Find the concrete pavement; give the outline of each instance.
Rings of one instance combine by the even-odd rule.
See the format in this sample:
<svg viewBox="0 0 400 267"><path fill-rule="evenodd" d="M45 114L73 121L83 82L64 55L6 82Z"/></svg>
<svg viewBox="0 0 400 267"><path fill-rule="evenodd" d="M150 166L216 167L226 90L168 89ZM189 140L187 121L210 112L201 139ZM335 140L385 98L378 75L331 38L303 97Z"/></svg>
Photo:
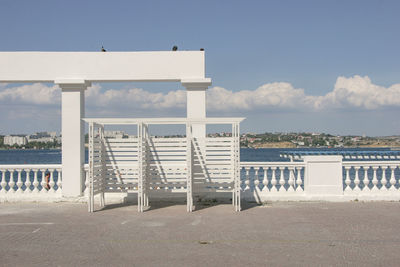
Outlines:
<svg viewBox="0 0 400 267"><path fill-rule="evenodd" d="M137 205L111 205L102 210L91 214L87 213L87 205L80 203L0 203L0 265L5 266L180 266L376 266L400 266L400 202L356 202L342 203L278 202L261 206L251 206L239 213L234 213L232 205L224 204L198 206L198 210L192 213L187 213L185 204L167 203L155 203L150 210L141 214L137 212Z"/></svg>

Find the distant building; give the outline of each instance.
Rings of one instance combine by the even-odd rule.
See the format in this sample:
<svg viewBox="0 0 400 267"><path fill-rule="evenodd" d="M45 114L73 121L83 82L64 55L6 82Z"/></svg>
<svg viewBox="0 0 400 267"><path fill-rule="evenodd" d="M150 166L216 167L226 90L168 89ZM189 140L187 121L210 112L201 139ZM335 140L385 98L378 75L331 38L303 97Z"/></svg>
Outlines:
<svg viewBox="0 0 400 267"><path fill-rule="evenodd" d="M123 138L128 135L125 132L121 131L104 131L104 134L106 138Z"/></svg>
<svg viewBox="0 0 400 267"><path fill-rule="evenodd" d="M27 138L24 136L13 136L9 135L4 137L4 141L3 141L5 145L11 145L9 146L16 145L26 145L27 143Z"/></svg>
<svg viewBox="0 0 400 267"><path fill-rule="evenodd" d="M56 132L38 132L34 134L27 136L28 142L40 142L45 143L57 141L57 136Z"/></svg>

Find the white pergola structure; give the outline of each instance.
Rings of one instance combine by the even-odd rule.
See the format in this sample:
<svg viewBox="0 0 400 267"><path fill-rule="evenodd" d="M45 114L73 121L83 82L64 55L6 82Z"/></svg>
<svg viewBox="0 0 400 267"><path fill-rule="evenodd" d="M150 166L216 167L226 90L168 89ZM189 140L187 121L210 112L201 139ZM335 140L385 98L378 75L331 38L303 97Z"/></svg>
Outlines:
<svg viewBox="0 0 400 267"><path fill-rule="evenodd" d="M105 204L105 193L136 193L138 200L138 211L143 212L144 207L149 206L149 196L160 195L167 193L185 193L188 213L194 209L194 194L201 194L227 192L232 194L232 203L236 211L240 211L240 155L239 124L245 118L209 118L201 119L179 118L86 118L85 121L89 123L89 195L88 202L89 212L94 212L94 195L100 195L100 203L103 208ZM232 132L231 136L225 137L193 137L197 125L211 125L209 124L226 125L231 126ZM183 125L186 129L186 136L170 138L151 136L148 130L150 125ZM106 138L104 128L110 125L126 125L135 126L138 135L127 138Z"/></svg>
<svg viewBox="0 0 400 267"><path fill-rule="evenodd" d="M37 82L56 83L62 90L62 155L63 197L76 197L82 194L84 175L84 121L82 120L85 116L85 90L94 82L117 82L140 81L154 82L161 81L181 82L187 91L187 118L202 119L206 117L205 91L211 84L211 79L205 77L205 58L204 51L159 51L155 52L0 52L0 82L11 83L32 83ZM199 137L205 137L205 124L193 125L193 135Z"/></svg>

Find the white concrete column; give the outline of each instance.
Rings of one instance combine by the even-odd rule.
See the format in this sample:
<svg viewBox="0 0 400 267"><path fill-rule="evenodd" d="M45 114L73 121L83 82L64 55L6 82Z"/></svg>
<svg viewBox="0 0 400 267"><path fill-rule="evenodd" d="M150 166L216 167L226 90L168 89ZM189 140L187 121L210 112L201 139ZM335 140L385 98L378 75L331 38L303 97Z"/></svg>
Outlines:
<svg viewBox="0 0 400 267"><path fill-rule="evenodd" d="M211 84L211 78L206 78L204 79L186 79L181 81L183 86L187 89L187 118L200 119L206 119L206 90ZM204 138L206 135L206 126L203 124L197 124L192 126L192 136L196 138Z"/></svg>
<svg viewBox="0 0 400 267"><path fill-rule="evenodd" d="M56 80L55 83L59 85L62 91L62 179L62 194L66 197L76 197L82 195L82 188L84 181L84 163L85 159L84 134L85 125L83 120L85 112L84 92L90 84L82 80Z"/></svg>

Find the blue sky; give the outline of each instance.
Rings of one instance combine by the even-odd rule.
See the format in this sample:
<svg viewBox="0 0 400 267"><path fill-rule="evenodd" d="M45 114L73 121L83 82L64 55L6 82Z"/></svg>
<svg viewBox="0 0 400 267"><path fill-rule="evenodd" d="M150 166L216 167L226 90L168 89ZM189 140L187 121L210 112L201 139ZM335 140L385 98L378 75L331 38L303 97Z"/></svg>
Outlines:
<svg viewBox="0 0 400 267"><path fill-rule="evenodd" d="M97 51L103 46L110 51L170 50L174 44L182 50L206 49L206 75L214 80L209 92L210 106L208 112L209 116L244 116L248 118L243 124L242 131L310 131L343 134L391 135L400 133L400 123L397 119L400 109L400 55L399 51L400 1L123 1L13 1L1 0L0 5L0 51L48 50L53 51ZM61 122L59 117L60 107L56 90L50 85L36 85L35 90L54 92L53 99L34 102L23 96L24 92L33 88L10 85L0 86L0 134L60 129ZM107 90L121 90L122 95L131 95L134 87L134 98L152 99L154 94L174 92L178 100L174 105L152 112L140 107L134 110L123 109L117 104L111 106L103 116L182 115L184 103L180 100L182 87L178 84L104 84L96 85L97 95L106 104L114 100L104 100ZM95 116L102 107L95 104L99 98L88 99L87 116ZM227 98L222 108L216 96Z"/></svg>

